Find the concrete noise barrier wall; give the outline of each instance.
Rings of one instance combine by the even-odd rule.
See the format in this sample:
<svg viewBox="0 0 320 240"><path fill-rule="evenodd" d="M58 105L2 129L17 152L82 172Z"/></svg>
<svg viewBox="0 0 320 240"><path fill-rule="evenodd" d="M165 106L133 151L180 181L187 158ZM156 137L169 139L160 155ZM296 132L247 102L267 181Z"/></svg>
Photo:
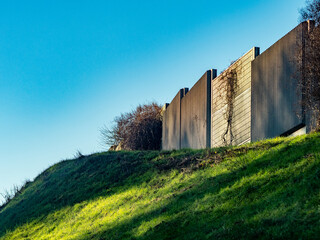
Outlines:
<svg viewBox="0 0 320 240"><path fill-rule="evenodd" d="M163 112L163 118L162 139L162 149L166 150L179 149L181 148L180 134L181 126L180 124L181 120L181 98L183 97L184 93L184 89L180 89L179 91L170 104L166 104L166 108Z"/></svg>
<svg viewBox="0 0 320 240"><path fill-rule="evenodd" d="M181 148L192 148L199 149L203 148L210 147L210 138L211 130L210 126L211 116L211 81L213 77L216 77L216 70L208 70L181 100Z"/></svg>
<svg viewBox="0 0 320 240"><path fill-rule="evenodd" d="M251 139L252 141L284 135L288 135L301 128L306 125L305 119L302 115L302 109L300 105L301 95L298 91L296 78L298 77L297 67L295 59L299 51L298 46L303 47L302 42L304 38L304 34L308 31L308 22L303 22L287 34L259 56L252 62L252 92L251 133L252 131Z"/></svg>
<svg viewBox="0 0 320 240"><path fill-rule="evenodd" d="M165 109L163 112L163 124L162 145L162 149L166 150L186 148L196 148L194 149L210 147L211 103L210 105L211 93L211 82L212 78L216 77L216 70L210 70L205 73L195 85L188 92L188 88L180 89L176 96L168 106L167 103Z"/></svg>
<svg viewBox="0 0 320 240"><path fill-rule="evenodd" d="M217 147L225 145L237 145L262 139L271 138L282 135L294 135L309 132L312 127L313 117L311 113L304 116L300 102L303 96L297 85L299 79L303 78L298 73L299 66L295 58L298 52L305 52L305 36L313 27L315 22L308 21L300 24L259 56L259 48L255 47L242 56L217 77L216 70L208 70L189 91L185 88L180 90L171 103L165 105L163 113L163 125L162 148L166 150L172 149L191 148L197 149L211 147Z"/></svg>

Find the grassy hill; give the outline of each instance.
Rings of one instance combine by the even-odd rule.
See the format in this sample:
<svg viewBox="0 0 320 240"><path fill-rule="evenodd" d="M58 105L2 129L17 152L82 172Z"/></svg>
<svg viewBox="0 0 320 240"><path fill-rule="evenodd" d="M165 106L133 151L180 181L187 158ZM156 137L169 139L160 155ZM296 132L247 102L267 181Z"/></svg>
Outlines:
<svg viewBox="0 0 320 240"><path fill-rule="evenodd" d="M316 133L294 138L277 138L233 148L220 148L208 150L199 150L128 152L110 152L100 153L72 160L63 161L46 170L24 188L22 192L0 210L0 239L75 239L79 240L94 239L253 239L261 238L266 239L274 238L291 239L319 239L320 233L320 134Z"/></svg>

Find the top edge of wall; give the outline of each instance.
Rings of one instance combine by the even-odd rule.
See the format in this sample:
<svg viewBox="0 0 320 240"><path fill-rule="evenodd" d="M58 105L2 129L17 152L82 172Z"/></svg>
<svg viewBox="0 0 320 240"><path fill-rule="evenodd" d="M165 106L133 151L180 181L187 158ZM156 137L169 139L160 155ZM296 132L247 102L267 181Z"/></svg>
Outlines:
<svg viewBox="0 0 320 240"><path fill-rule="evenodd" d="M261 52L259 56L260 56L269 50L275 45L281 41L285 38L291 33L295 31L299 28L302 27L303 30L303 26L307 28L308 30L309 25L312 21L310 23L309 19L308 21L305 21L300 23L295 27L289 31L279 39L262 52Z"/></svg>
<svg viewBox="0 0 320 240"><path fill-rule="evenodd" d="M210 77L209 81L210 81L216 77L217 75L217 69L212 69L208 70L196 81L190 89L186 88L184 89L188 89L187 90L184 95L183 97L186 96L187 93L191 91L196 84L206 75L210 72ZM214 78L212 77L215 76Z"/></svg>
<svg viewBox="0 0 320 240"><path fill-rule="evenodd" d="M252 48L238 58L238 59L222 72L213 79L217 78L235 65L246 55L251 52L253 53L252 57L252 61L257 57L260 55L260 48L258 47L252 47Z"/></svg>

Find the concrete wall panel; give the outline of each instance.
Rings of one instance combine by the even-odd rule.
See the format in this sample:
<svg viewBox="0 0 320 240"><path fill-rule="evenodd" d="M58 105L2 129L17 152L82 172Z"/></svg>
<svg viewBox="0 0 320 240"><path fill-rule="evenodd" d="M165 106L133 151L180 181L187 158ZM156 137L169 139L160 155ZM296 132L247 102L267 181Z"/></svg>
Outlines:
<svg viewBox="0 0 320 240"><path fill-rule="evenodd" d="M208 70L196 83L189 92L187 88L181 89L172 101L163 111L163 121L162 144L162 149L166 150L186 148L192 148L196 149L210 147L211 121L211 81L213 77L216 77L216 70Z"/></svg>
<svg viewBox="0 0 320 240"><path fill-rule="evenodd" d="M200 79L181 100L181 148L190 148L199 149L203 148L210 147L210 126L211 106L210 102L211 98L211 87L212 71L210 70L205 73ZM213 72L214 76L216 76L216 72Z"/></svg>
<svg viewBox="0 0 320 240"><path fill-rule="evenodd" d="M253 48L240 58L226 70L236 69L237 73L237 88L235 96L232 122L232 128L231 128L234 138L232 144L237 145L251 141L251 120L250 116L251 110L251 63L259 53L259 48ZM218 77L212 80L212 107L211 126L212 130L211 141L211 146L216 147L224 145L223 136L227 129L228 124L226 117L227 104L226 103L226 93L222 76L220 74ZM226 139L230 142L230 137Z"/></svg>
<svg viewBox="0 0 320 240"><path fill-rule="evenodd" d="M293 76L297 76L296 67L293 60L297 50L297 41L302 41L302 30L306 28L306 23L302 23L265 51L252 62L252 108L251 112L252 132L251 137L252 141L279 136L289 130L303 123L302 119L298 118L297 113L301 115L301 108L299 102L301 97L297 92L297 82Z"/></svg>
<svg viewBox="0 0 320 240"><path fill-rule="evenodd" d="M180 89L179 91L172 101L167 107L165 111L163 113L163 119L162 140L162 149L166 150L179 149L180 149L180 124L181 118L180 111L181 99L183 96L183 89Z"/></svg>

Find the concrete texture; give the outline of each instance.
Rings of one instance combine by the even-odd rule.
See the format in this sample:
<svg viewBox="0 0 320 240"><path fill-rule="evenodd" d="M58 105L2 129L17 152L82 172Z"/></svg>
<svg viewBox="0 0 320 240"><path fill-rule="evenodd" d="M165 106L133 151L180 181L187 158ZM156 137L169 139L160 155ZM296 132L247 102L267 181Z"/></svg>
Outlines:
<svg viewBox="0 0 320 240"><path fill-rule="evenodd" d="M237 87L233 105L232 131L234 138L232 144L236 145L267 138L302 134L310 131L314 117L310 112L303 117L300 101L303 95L297 91L297 80L293 77L298 77L294 60L297 50L297 40L303 47L304 35L311 28L312 22L303 22L260 55L259 48L254 47L227 69L235 69L237 73ZM192 148L197 149L209 147L216 147L224 145L222 137L227 128L226 109L227 109L226 92L224 87L225 81L221 74L216 78L216 70L210 70L205 73L188 93L188 89L181 89L169 105L165 105L163 112L163 130L162 147L167 150L171 149Z"/></svg>
<svg viewBox="0 0 320 240"><path fill-rule="evenodd" d="M210 134L211 130L210 126L211 106L210 102L211 96L211 83L212 77L216 77L216 70L209 70L198 81L189 92L188 88L181 89L169 105L166 104L163 109L163 119L162 150L168 150L186 148L196 148L194 149L210 147Z"/></svg>
<svg viewBox="0 0 320 240"><path fill-rule="evenodd" d="M210 147L211 117L211 82L212 78L216 77L216 70L210 70L206 72L181 100L181 148L190 148L199 149L203 148Z"/></svg>
<svg viewBox="0 0 320 240"><path fill-rule="evenodd" d="M224 71L228 71L232 69L236 70L237 74L237 88L235 92L235 98L233 104L234 105L232 121L232 129L233 137L232 145L238 145L251 141L251 120L250 116L251 112L251 63L259 54L259 48L254 47L240 58L227 69ZM228 124L226 116L226 112L227 108L225 80L222 73L216 78L212 80L212 99L211 97L212 106L211 129L211 147L216 147L224 145L223 136L227 129ZM231 144L230 139L230 130L226 136L227 144Z"/></svg>
<svg viewBox="0 0 320 240"><path fill-rule="evenodd" d="M180 149L181 145L180 140L180 125L181 117L180 113L181 99L183 97L184 91L185 90L181 89L179 91L170 104L167 106L165 111L163 111L163 118L162 139L162 149L166 150L179 149Z"/></svg>
<svg viewBox="0 0 320 240"><path fill-rule="evenodd" d="M299 118L297 115L302 115L302 110L299 104L301 96L297 91L297 82L294 77L297 76L296 66L293 61L297 50L297 41L302 41L303 37L303 31L307 31L308 23L304 22L291 31L259 56L252 62L252 81L251 90L252 94L251 103L251 141L274 137L282 135L290 135L293 131L297 131L297 126L302 128L305 123L303 118Z"/></svg>

